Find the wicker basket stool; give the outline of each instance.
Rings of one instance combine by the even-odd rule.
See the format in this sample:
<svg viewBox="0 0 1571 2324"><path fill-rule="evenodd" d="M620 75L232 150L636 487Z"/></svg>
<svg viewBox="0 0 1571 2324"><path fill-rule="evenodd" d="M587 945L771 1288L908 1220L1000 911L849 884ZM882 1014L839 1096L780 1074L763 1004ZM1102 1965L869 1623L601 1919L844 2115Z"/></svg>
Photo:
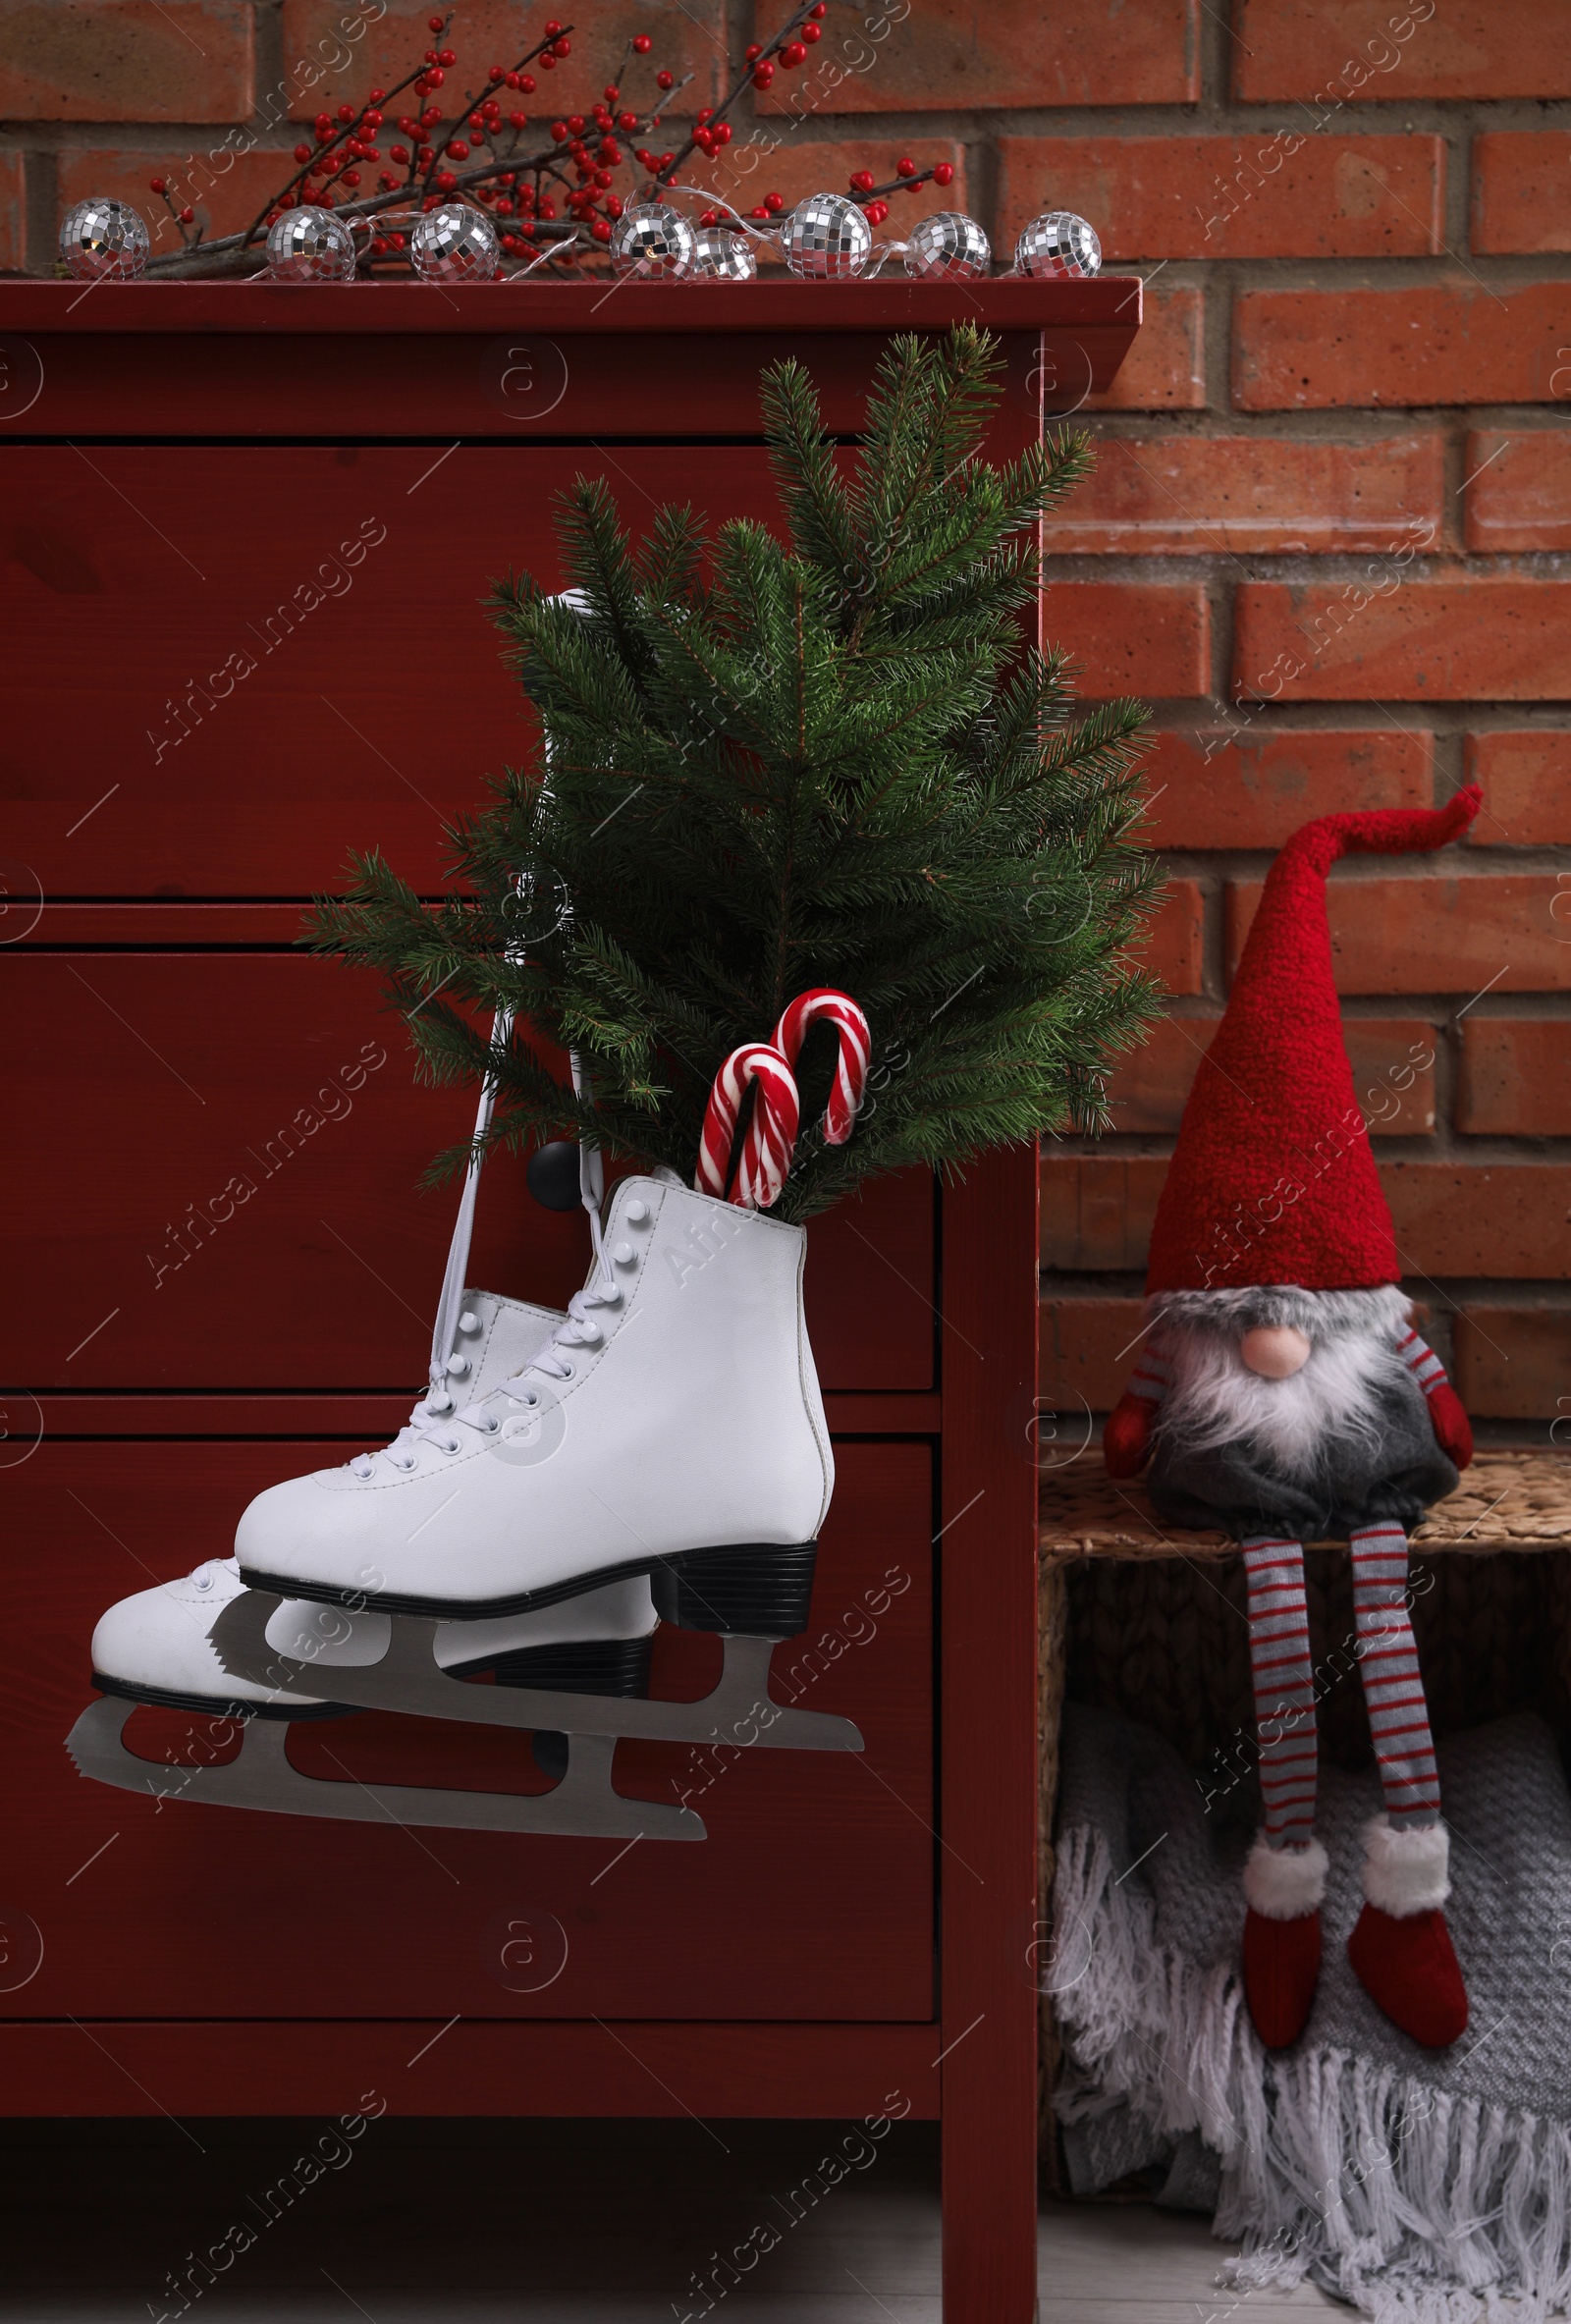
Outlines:
<svg viewBox="0 0 1571 2324"><path fill-rule="evenodd" d="M1061 1709L1066 1699L1121 1713L1160 1731L1197 1768L1254 1732L1243 1563L1233 1543L1219 1533L1179 1531L1157 1518L1139 1486L1113 1485L1092 1452L1044 1479L1040 1542L1041 1919L1050 1920ZM1435 1583L1414 1593L1412 1611L1434 1729L1437 1738L1520 1708L1534 1708L1563 1730L1571 1723L1571 1461L1555 1452L1481 1451L1457 1492L1431 1510L1412 1540L1416 1558L1435 1561ZM1318 1666L1354 1633L1350 1560L1345 1543L1311 1547L1306 1559L1312 1659ZM1357 1672L1349 1666L1318 1705L1322 1751L1330 1761L1353 1767L1370 1761L1372 1750ZM1057 2139L1048 2101L1059 2059L1051 1997L1042 1995L1040 2031L1044 2172L1051 2186L1062 2185Z"/></svg>

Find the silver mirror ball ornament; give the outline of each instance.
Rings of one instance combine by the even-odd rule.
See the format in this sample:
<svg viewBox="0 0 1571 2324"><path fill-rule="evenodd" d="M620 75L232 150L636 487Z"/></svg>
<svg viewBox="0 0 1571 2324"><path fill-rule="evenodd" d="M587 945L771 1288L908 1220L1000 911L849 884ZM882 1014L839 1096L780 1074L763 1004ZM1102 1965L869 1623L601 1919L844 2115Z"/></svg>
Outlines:
<svg viewBox="0 0 1571 2324"><path fill-rule="evenodd" d="M847 197L826 192L809 195L798 204L785 222L783 249L787 268L796 275L812 279L851 279L861 274L871 256L873 234L862 208Z"/></svg>
<svg viewBox="0 0 1571 2324"><path fill-rule="evenodd" d="M943 211L922 218L910 234L904 257L905 270L911 276L928 279L970 279L988 275L992 251L988 237L977 221L962 213Z"/></svg>
<svg viewBox="0 0 1571 2324"><path fill-rule="evenodd" d="M740 232L723 227L700 227L694 230L691 261L686 271L689 278L716 281L745 281L753 279L757 270L756 257L747 237Z"/></svg>
<svg viewBox="0 0 1571 2324"><path fill-rule="evenodd" d="M352 238L345 222L326 209L309 204L281 213L268 232L265 251L270 279L276 283L300 284L348 281L354 277L355 255Z"/></svg>
<svg viewBox="0 0 1571 2324"><path fill-rule="evenodd" d="M1072 213L1056 212L1041 215L1025 227L1016 243L1015 267L1018 274L1040 278L1089 278L1099 273L1102 261L1101 243L1094 230L1084 218Z"/></svg>
<svg viewBox="0 0 1571 2324"><path fill-rule="evenodd" d="M59 241L60 251L69 273L79 281L132 280L143 274L150 252L148 229L139 214L128 204L115 198L93 196L75 203L62 220Z"/></svg>
<svg viewBox="0 0 1571 2324"><path fill-rule="evenodd" d="M446 286L493 280L502 262L499 240L491 221L479 208L454 201L421 215L408 238L410 261L415 274L423 281Z"/></svg>
<svg viewBox="0 0 1571 2324"><path fill-rule="evenodd" d="M695 237L693 228L681 213L664 203L644 202L628 206L613 228L610 250L613 269L617 276L631 279L669 279L688 275L693 260Z"/></svg>

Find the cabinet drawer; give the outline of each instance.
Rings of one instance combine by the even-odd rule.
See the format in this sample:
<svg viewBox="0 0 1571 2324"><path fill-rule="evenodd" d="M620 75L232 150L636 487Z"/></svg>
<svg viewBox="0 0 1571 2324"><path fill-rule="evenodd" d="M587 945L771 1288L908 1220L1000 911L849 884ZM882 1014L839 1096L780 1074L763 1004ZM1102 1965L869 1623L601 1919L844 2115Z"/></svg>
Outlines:
<svg viewBox="0 0 1571 2324"><path fill-rule="evenodd" d="M422 1380L457 1192L416 1190L430 1157L470 1130L472 1095L415 1087L401 1027L383 1010L375 976L302 954L53 953L0 951L0 1070L8 1087L29 1091L8 1136L3 1180L11 1216L28 1223L14 1245L9 1298L0 1324L0 1378L32 1392L134 1388L416 1388ZM809 1303L820 1375L828 1388L921 1389L934 1383L933 1181L920 1172L873 1185L810 1229ZM517 1162L499 1156L483 1179L470 1280L501 1292L560 1307L585 1278L589 1241L579 1216L548 1213L527 1196Z"/></svg>
<svg viewBox="0 0 1571 2324"><path fill-rule="evenodd" d="M376 848L424 891L445 885L442 819L484 803L487 778L530 758L531 721L485 602L511 568L561 584L552 501L578 473L604 476L630 526L641 533L668 500L722 517L780 520L763 448L516 445L455 449L255 446L7 447L0 611L8 645L7 718L0 738L0 781L14 892L23 870L46 896L301 896L340 885L349 848Z"/></svg>
<svg viewBox="0 0 1571 2324"><path fill-rule="evenodd" d="M838 1490L821 1548L810 1631L775 1649L775 1696L857 1720L866 1755L718 1751L624 1741L617 1750L618 1786L657 1800L687 1796L710 1831L704 1844L547 1838L329 1822L141 1798L80 1778L62 1743L88 1695L88 1645L95 1618L115 1598L229 1550L243 1502L266 1484L337 1458L336 1448L298 1443L44 1443L22 1466L1 1473L18 1634L29 1640L0 1704L8 1778L0 1818L12 1960L26 1953L25 1913L42 1937L43 1965L25 1985L0 1993L0 2014L26 2018L447 2017L925 2019L932 2012L931 1453L925 1443L855 1442L840 1447ZM524 1738L374 1712L292 1730L290 1753L320 1777L500 1789L539 1788ZM668 1629L657 1639L656 1690L699 1695L719 1662L718 1641ZM137 1710L128 1733L146 1754L209 1764L212 1731L186 1713ZM566 1965L542 1991L518 1992L519 1927L566 1952Z"/></svg>

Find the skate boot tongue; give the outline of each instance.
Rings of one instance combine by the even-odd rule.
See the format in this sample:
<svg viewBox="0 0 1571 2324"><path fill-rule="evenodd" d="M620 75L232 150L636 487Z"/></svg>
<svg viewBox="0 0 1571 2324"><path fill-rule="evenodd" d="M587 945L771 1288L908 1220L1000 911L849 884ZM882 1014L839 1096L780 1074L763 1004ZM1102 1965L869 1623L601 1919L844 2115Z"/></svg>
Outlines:
<svg viewBox="0 0 1571 2324"><path fill-rule="evenodd" d="M559 1311L531 1306L471 1287L464 1290L440 1361L434 1355L427 1392L415 1403L409 1419L381 1455L361 1454L347 1466L362 1482L373 1476L376 1457L387 1457L400 1467L406 1465L413 1443L450 1424L460 1407L476 1404L527 1365L563 1320Z"/></svg>

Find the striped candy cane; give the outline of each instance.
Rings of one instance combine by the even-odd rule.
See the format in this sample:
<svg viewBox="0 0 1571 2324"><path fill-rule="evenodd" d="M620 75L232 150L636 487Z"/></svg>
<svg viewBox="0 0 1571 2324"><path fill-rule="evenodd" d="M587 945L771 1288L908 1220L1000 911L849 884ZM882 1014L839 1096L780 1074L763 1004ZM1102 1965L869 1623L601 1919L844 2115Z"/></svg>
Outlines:
<svg viewBox="0 0 1571 2324"><path fill-rule="evenodd" d="M815 989L798 996L784 1012L774 1036L775 1046L793 1069L808 1027L821 1017L837 1025L840 1035L838 1065L823 1123L827 1144L842 1145L849 1137L865 1092L871 1050L869 1026L862 1010L847 995L829 989Z"/></svg>
<svg viewBox="0 0 1571 2324"><path fill-rule="evenodd" d="M720 1199L726 1199L730 1159L746 1086L756 1084L754 1108L731 1199L733 1204L750 1209L770 1209L778 1198L788 1172L799 1121L799 1100L793 1073L780 1051L768 1043L742 1045L727 1057L716 1076L704 1120L695 1189Z"/></svg>

